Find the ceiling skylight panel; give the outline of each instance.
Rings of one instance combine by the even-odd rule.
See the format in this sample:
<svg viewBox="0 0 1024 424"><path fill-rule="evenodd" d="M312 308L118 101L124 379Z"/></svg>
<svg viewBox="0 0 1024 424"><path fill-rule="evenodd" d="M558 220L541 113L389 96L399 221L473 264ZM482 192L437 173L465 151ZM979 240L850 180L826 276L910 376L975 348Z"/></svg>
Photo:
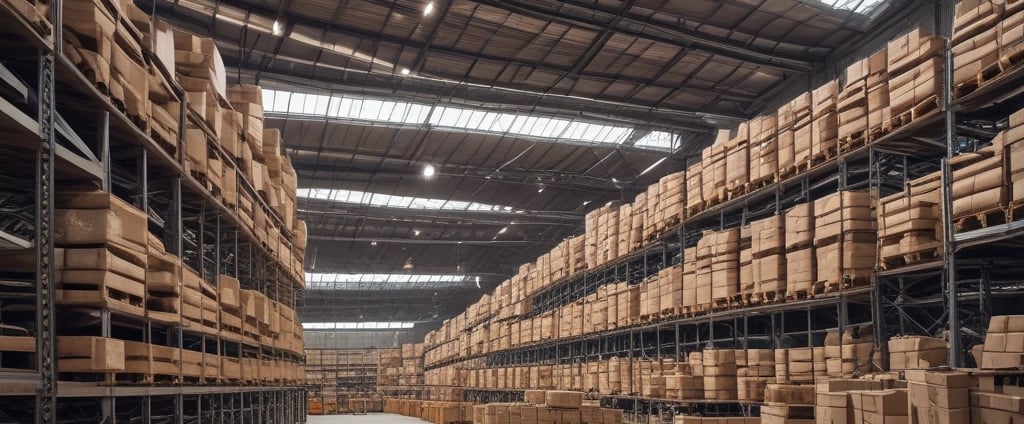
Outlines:
<svg viewBox="0 0 1024 424"><path fill-rule="evenodd" d="M640 147L648 147L666 150L674 150L678 147L679 137L672 133L661 131L652 131L634 143L635 146Z"/></svg>
<svg viewBox="0 0 1024 424"><path fill-rule="evenodd" d="M332 201L336 202L379 207L421 209L430 210L497 211L510 212L514 210L510 207L472 202L402 196L398 196L383 194L378 194L349 190L299 188L296 195L302 198Z"/></svg>

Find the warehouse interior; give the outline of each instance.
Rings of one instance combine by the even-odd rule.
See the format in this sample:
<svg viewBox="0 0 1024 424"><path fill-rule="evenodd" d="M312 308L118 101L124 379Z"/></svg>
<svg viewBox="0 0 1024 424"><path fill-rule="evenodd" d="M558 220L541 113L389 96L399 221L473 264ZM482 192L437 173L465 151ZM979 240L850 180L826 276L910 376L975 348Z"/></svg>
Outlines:
<svg viewBox="0 0 1024 424"><path fill-rule="evenodd" d="M1024 1L919 0L0 0L0 153L9 165L0 174L0 423L169 423L702 424L1005 424L1024 419L1024 265Z"/></svg>

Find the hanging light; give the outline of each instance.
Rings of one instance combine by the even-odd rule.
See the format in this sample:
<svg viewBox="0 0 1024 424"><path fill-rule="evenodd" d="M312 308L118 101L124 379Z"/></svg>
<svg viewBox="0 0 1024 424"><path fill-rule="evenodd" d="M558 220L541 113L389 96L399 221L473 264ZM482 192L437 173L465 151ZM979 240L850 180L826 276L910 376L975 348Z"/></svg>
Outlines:
<svg viewBox="0 0 1024 424"><path fill-rule="evenodd" d="M423 13L424 17L429 15L433 12L434 8L434 3L432 2L428 2L424 8Z"/></svg>
<svg viewBox="0 0 1024 424"><path fill-rule="evenodd" d="M403 75L410 75L411 71L409 68L401 68L400 73Z"/></svg>
<svg viewBox="0 0 1024 424"><path fill-rule="evenodd" d="M403 270L408 271L410 271L415 268L411 257L409 257L403 266Z"/></svg>
<svg viewBox="0 0 1024 424"><path fill-rule="evenodd" d="M272 28L272 34L276 36L280 36L282 33L282 27L281 23L277 20L276 19L273 23Z"/></svg>
<svg viewBox="0 0 1024 424"><path fill-rule="evenodd" d="M371 246L377 246L378 242L375 240L374 240L371 242Z"/></svg>
<svg viewBox="0 0 1024 424"><path fill-rule="evenodd" d="M430 164L428 164L424 166L423 171L423 175L428 178L430 178L436 175L436 170L434 166Z"/></svg>
<svg viewBox="0 0 1024 424"><path fill-rule="evenodd" d="M506 226L499 230L498 234L503 234L508 231L508 227Z"/></svg>
<svg viewBox="0 0 1024 424"><path fill-rule="evenodd" d="M479 276L475 276L475 280L476 286L477 288L481 288L480 283L480 278Z"/></svg>
<svg viewBox="0 0 1024 424"><path fill-rule="evenodd" d="M421 230L417 229L414 229L413 232L414 236L419 236L421 234Z"/></svg>

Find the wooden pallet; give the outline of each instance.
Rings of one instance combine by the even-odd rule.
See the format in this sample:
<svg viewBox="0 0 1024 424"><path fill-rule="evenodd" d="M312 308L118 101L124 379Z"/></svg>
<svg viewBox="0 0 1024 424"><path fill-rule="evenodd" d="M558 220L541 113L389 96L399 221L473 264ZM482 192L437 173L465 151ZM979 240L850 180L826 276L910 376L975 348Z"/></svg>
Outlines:
<svg viewBox="0 0 1024 424"><path fill-rule="evenodd" d="M956 232L964 232L996 225L1000 225L1008 223L1009 212L1007 207L1000 206L983 212L957 218L954 223Z"/></svg>
<svg viewBox="0 0 1024 424"><path fill-rule="evenodd" d="M901 111L891 110L892 117L890 121L893 129L905 126L931 113L939 108L939 99L935 94L922 101L915 104L908 109Z"/></svg>
<svg viewBox="0 0 1024 424"><path fill-rule="evenodd" d="M932 262L940 258L942 254L942 249L941 242L936 241L925 246L917 250L909 252L901 252L900 254L882 258L881 268L884 270L889 270L920 263Z"/></svg>
<svg viewBox="0 0 1024 424"><path fill-rule="evenodd" d="M759 303L774 303L783 301L786 297L786 293L785 290L777 290L773 291L768 291L755 294L758 297Z"/></svg>
<svg viewBox="0 0 1024 424"><path fill-rule="evenodd" d="M838 148L840 152L848 152L866 144L870 138L870 131L866 129L864 130L858 131L839 138Z"/></svg>
<svg viewBox="0 0 1024 424"><path fill-rule="evenodd" d="M111 272L74 270L64 272L65 279L72 278L74 282L61 281L56 292L57 304L65 306L88 306L108 309L134 316L145 317L145 288L144 284Z"/></svg>

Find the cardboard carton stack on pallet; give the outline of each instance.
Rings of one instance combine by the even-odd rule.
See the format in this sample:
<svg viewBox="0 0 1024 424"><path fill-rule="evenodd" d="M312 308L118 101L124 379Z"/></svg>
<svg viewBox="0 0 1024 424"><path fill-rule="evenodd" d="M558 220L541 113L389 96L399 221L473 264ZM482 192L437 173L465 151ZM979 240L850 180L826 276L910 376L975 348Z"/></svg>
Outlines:
<svg viewBox="0 0 1024 424"><path fill-rule="evenodd" d="M719 130L716 139L713 144L702 151L700 169L702 173L701 179L702 183L701 191L703 204L703 209L718 204L726 199L726 184L727 180L726 163L726 146L730 139L728 130Z"/></svg>
<svg viewBox="0 0 1024 424"><path fill-rule="evenodd" d="M822 347L804 347L801 348L776 349L776 364L778 364L784 359L787 364L783 374L777 365L776 378L781 383L806 384L810 384L815 382L817 378L825 376L826 369L825 356L825 349Z"/></svg>
<svg viewBox="0 0 1024 424"><path fill-rule="evenodd" d="M846 68L845 85L839 95L837 104L838 116L838 134L840 142L839 150L842 152L851 150L888 131L884 129L889 120L888 105L888 79L886 50L882 50L870 56L855 62Z"/></svg>
<svg viewBox="0 0 1024 424"><path fill-rule="evenodd" d="M890 269L938 259L941 254L943 233L941 207L941 173L935 172L910 181L904 191L879 199L878 227L880 243L880 268Z"/></svg>
<svg viewBox="0 0 1024 424"><path fill-rule="evenodd" d="M725 145L725 158L726 174L724 182L726 191L726 200L745 193L747 186L750 182L750 141L749 126L747 122L741 122L734 134Z"/></svg>
<svg viewBox="0 0 1024 424"><path fill-rule="evenodd" d="M811 93L802 93L781 107L777 110L778 134L778 164L780 172L780 178L786 178L795 174L799 171L806 170L811 154L810 144L811 140Z"/></svg>
<svg viewBox="0 0 1024 424"><path fill-rule="evenodd" d="M1022 219L1018 210L1024 199L1024 109L1010 115L1008 122L1009 129L1003 133L1004 154L1006 170L1006 189L1009 193L1010 210L1008 219L1013 220Z"/></svg>
<svg viewBox="0 0 1024 424"><path fill-rule="evenodd" d="M749 175L751 184L749 189L756 189L775 182L779 180L779 168L778 118L776 114L770 114L757 117L749 121L750 148Z"/></svg>
<svg viewBox="0 0 1024 424"><path fill-rule="evenodd" d="M738 293L742 302L747 303L751 302L755 293L756 284L753 277L752 254L752 236L751 225L744 225L739 228L740 232L738 244L738 263L739 267L738 278Z"/></svg>
<svg viewBox="0 0 1024 424"><path fill-rule="evenodd" d="M703 161L698 161L686 167L685 174L686 187L685 190L685 212L684 219L696 214L703 210L703 198L704 200L703 190L704 186L703 181Z"/></svg>
<svg viewBox="0 0 1024 424"><path fill-rule="evenodd" d="M811 138L810 142L811 148L811 165L815 165L827 159L835 157L838 152L838 132L837 101L839 90L837 81L833 80L820 86L812 91L812 113Z"/></svg>
<svg viewBox="0 0 1024 424"><path fill-rule="evenodd" d="M950 165L953 169L953 215L957 231L968 230L1005 222L1006 218L1005 207L1009 200L1003 175L1004 168L1003 145L999 144L971 153L962 154L950 159Z"/></svg>
<svg viewBox="0 0 1024 424"><path fill-rule="evenodd" d="M853 191L843 191L822 198L814 202L814 210L815 214L814 247L817 263L817 281L821 287L814 287L815 293L819 290L832 291L852 286L867 285L876 263L877 233L873 199L869 192Z"/></svg>
<svg viewBox="0 0 1024 424"><path fill-rule="evenodd" d="M897 37L888 43L886 52L889 81L889 104L893 128L907 124L928 114L939 106L942 87L943 64L941 52L943 44L942 39L919 27L904 35Z"/></svg>
<svg viewBox="0 0 1024 424"><path fill-rule="evenodd" d="M675 373L671 374L665 376L666 382L666 398L671 399L686 400L699 399L703 397L703 376L694 375L694 367L688 360L685 362L677 363Z"/></svg>
<svg viewBox="0 0 1024 424"><path fill-rule="evenodd" d="M679 224L683 218L685 202L684 191L686 187L685 172L681 171L667 175L661 178L657 184L659 185L659 204L655 226L657 234L661 234Z"/></svg>
<svg viewBox="0 0 1024 424"><path fill-rule="evenodd" d="M683 415L678 415L674 417L673 423L676 424L760 424L760 417L707 417Z"/></svg>
<svg viewBox="0 0 1024 424"><path fill-rule="evenodd" d="M954 62L953 87L956 98L970 93L1019 64L1022 50L1021 42L1024 37L1022 29L1024 22L1024 12L1020 3L1014 2L1009 4L972 0L956 2L952 50Z"/></svg>
<svg viewBox="0 0 1024 424"><path fill-rule="evenodd" d="M765 302L782 300L786 291L786 232L785 225L786 221L784 215L774 216L751 222L751 246L753 291L758 300Z"/></svg>
<svg viewBox="0 0 1024 424"><path fill-rule="evenodd" d="M813 244L815 231L814 222L815 214L811 203L796 205L785 213L785 223L786 235L785 239L786 253L786 298L803 298L810 297L814 283L818 281L817 276L817 261Z"/></svg>

